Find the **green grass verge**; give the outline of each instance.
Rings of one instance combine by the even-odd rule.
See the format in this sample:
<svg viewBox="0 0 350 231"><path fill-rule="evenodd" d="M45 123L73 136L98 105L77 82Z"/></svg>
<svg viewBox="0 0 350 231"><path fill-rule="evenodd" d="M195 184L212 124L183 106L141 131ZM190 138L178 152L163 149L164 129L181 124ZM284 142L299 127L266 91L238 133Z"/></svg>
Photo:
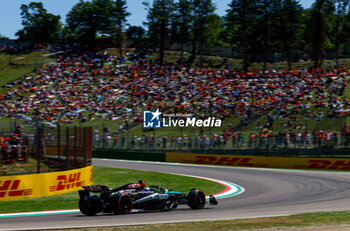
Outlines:
<svg viewBox="0 0 350 231"><path fill-rule="evenodd" d="M147 185L160 185L165 188L187 193L192 188L198 188L202 190L207 194L214 194L225 190L225 186L209 181L196 178L154 172L123 169L104 167L94 167L94 179L92 183L106 185L113 188L125 184L132 182L137 182L138 179L142 179ZM78 201L79 197L77 191L68 193L57 195L38 198L0 202L0 213L7 213L50 210L69 209L74 209L78 208Z"/></svg>
<svg viewBox="0 0 350 231"><path fill-rule="evenodd" d="M36 173L37 171L37 160L33 158L27 158L27 161L17 161L13 163L8 164L1 162L0 163L0 176L4 175L19 174L27 174ZM40 171L43 172L51 172L55 170L53 169L52 169L48 166L42 162L40 164Z"/></svg>
<svg viewBox="0 0 350 231"><path fill-rule="evenodd" d="M11 68L4 71L0 74L0 86L2 86L7 83L11 81L15 80L33 71L34 65L27 65L25 66L24 66L16 68ZM2 89L1 89L2 92L6 91Z"/></svg>
<svg viewBox="0 0 350 231"><path fill-rule="evenodd" d="M207 231L218 230L222 231L259 230L332 230L338 230L337 227L346 224L347 229L340 229L343 230L349 230L350 226L350 211L346 211L342 212L329 212L313 213L293 215L289 216L264 218L244 219L233 220L215 221L187 222L183 223L162 224L152 225L124 226L118 227L90 228L78 229L82 230L119 231L131 231L142 230L146 231L159 230L170 230L185 231L196 230ZM67 229L70 230L78 230L76 229Z"/></svg>
<svg viewBox="0 0 350 231"><path fill-rule="evenodd" d="M0 53L0 87L7 83L15 80L21 78L21 77L32 73L35 67L40 65L54 60L52 57L46 56L50 52L46 51L37 51L29 53L22 53L14 54ZM0 93L3 93L7 91L7 89L0 88Z"/></svg>

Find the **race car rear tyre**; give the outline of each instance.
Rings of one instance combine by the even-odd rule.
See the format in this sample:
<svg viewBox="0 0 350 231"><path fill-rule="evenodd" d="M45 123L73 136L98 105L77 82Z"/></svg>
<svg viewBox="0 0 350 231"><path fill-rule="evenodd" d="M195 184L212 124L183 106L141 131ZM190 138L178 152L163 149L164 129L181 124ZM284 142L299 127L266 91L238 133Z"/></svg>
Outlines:
<svg viewBox="0 0 350 231"><path fill-rule="evenodd" d="M79 202L79 208L82 213L89 216L93 216L100 212L100 202L99 198L95 195L93 195L88 199L80 199Z"/></svg>
<svg viewBox="0 0 350 231"><path fill-rule="evenodd" d="M116 195L115 198L115 205L113 209L113 213L116 214L129 214L132 209L133 205L133 202L131 196L127 194L122 194L120 195Z"/></svg>
<svg viewBox="0 0 350 231"><path fill-rule="evenodd" d="M188 197L188 206L192 209L201 209L205 207L206 200L205 195L201 190L195 189L193 189L189 192Z"/></svg>

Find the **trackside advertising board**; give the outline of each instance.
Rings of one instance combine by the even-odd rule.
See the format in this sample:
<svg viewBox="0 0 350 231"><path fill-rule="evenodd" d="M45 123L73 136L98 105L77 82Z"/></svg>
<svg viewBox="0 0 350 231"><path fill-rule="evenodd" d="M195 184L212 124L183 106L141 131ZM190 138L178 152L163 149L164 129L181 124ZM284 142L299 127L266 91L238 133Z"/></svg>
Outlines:
<svg viewBox="0 0 350 231"><path fill-rule="evenodd" d="M187 163L196 164L219 165L233 166L254 167L280 168L293 169L304 169L327 170L343 170L350 171L350 158L316 158L280 157L268 157L246 156L224 155L197 154L166 152L166 162Z"/></svg>
<svg viewBox="0 0 350 231"><path fill-rule="evenodd" d="M92 184L93 166L89 166L83 168L65 171L55 172L50 173L32 174L26 175L6 176L0 177L0 201L16 200L20 199L31 198L60 194L78 190L82 189L82 186L87 186Z"/></svg>

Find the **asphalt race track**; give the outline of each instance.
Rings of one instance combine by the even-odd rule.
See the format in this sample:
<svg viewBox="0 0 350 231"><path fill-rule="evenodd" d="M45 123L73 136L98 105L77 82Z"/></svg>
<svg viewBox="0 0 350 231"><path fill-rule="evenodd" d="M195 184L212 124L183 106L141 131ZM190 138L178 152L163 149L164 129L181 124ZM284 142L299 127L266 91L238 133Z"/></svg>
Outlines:
<svg viewBox="0 0 350 231"><path fill-rule="evenodd" d="M90 217L77 213L54 215L26 216L22 217L0 218L0 230L9 230L14 229L18 230L81 227L93 227L160 223L210 220L231 219L286 215L308 212L350 210L350 174L344 173L317 172L247 168L200 166L156 163L146 163L125 161L95 160L93 165L154 171L186 174L212 178L235 183L245 188L245 192L236 196L219 199L219 206L208 206L202 210L192 210L186 207L178 207L175 211L165 212L135 213L127 215L110 215L102 214L94 217Z"/></svg>

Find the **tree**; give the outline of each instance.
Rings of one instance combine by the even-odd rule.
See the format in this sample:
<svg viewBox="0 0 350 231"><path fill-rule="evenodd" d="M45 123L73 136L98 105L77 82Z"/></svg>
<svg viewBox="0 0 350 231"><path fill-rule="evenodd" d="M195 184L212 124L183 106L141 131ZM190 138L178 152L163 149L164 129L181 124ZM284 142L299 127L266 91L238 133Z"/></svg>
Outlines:
<svg viewBox="0 0 350 231"><path fill-rule="evenodd" d="M113 5L111 9L112 30L112 35L116 37L117 46L118 46L120 52L120 56L124 55L123 54L122 50L123 46L124 37L124 28L127 21L126 19L130 14L127 10L126 0L116 0Z"/></svg>
<svg viewBox="0 0 350 231"><path fill-rule="evenodd" d="M344 36L345 31L344 29L346 21L347 21L345 16L349 11L348 6L349 8L349 0L333 0L334 7L335 21L334 26L333 24L334 38L334 43L336 51L336 67L340 66L339 65L339 54L340 42L344 42L345 38L345 34Z"/></svg>
<svg viewBox="0 0 350 231"><path fill-rule="evenodd" d="M329 0L317 0L313 5L313 9L311 15L310 21L311 27L311 32L312 54L312 58L314 61L314 66L317 67L321 66L322 62L325 44L326 40L328 36L328 27L326 19L326 16L331 14L333 6Z"/></svg>
<svg viewBox="0 0 350 231"><path fill-rule="evenodd" d="M129 27L126 31L126 35L130 43L130 39L132 39L133 42L132 42L131 46L138 48L140 55L144 53L145 51L142 49L144 45L144 43L143 43L146 38L145 37L145 32L146 32L144 28L140 26L129 26Z"/></svg>
<svg viewBox="0 0 350 231"><path fill-rule="evenodd" d="M192 20L191 34L192 44L192 55L191 59L194 60L196 55L197 45L198 44L201 46L206 45L212 36L211 32L216 31L216 27L220 26L216 23L212 23L215 19L217 23L217 18L214 13L216 8L212 1L213 0L192 0L191 4Z"/></svg>
<svg viewBox="0 0 350 231"><path fill-rule="evenodd" d="M92 2L85 2L81 0L68 12L66 19L67 29L67 34L72 38L76 39L83 45L87 45L91 49L93 49L95 45L95 39L97 28L96 20L94 16L94 12L95 8Z"/></svg>
<svg viewBox="0 0 350 231"><path fill-rule="evenodd" d="M162 65L164 58L164 53L166 42L169 38L170 28L170 24L174 9L174 4L173 0L154 0L151 7L146 1L144 4L148 9L147 20L144 24L148 27L148 35L152 42L153 42L154 46L159 48L159 60Z"/></svg>
<svg viewBox="0 0 350 231"><path fill-rule="evenodd" d="M279 9L274 12L273 21L275 35L277 36L276 40L282 49L284 54L288 61L288 68L291 69L292 58L292 54L294 49L297 42L296 40L302 17L303 10L299 2L295 0L279 0L278 3Z"/></svg>
<svg viewBox="0 0 350 231"><path fill-rule="evenodd" d="M0 35L0 40L9 40L11 39L1 34Z"/></svg>
<svg viewBox="0 0 350 231"><path fill-rule="evenodd" d="M207 35L206 44L212 45L216 45L221 44L220 37L220 36L222 29L223 22L221 17L220 16L216 14L213 14L208 17L209 24L208 22Z"/></svg>
<svg viewBox="0 0 350 231"><path fill-rule="evenodd" d="M274 1L268 0L261 0L256 3L257 7L255 8L260 12L256 12L256 21L255 28L251 32L251 37L256 39L248 39L248 44L249 42L252 49L253 54L258 57L262 55L263 63L263 70L266 70L267 62L269 59L269 55L271 55L271 51L274 46L274 40L273 35L274 33L272 29L273 23L273 6L275 6Z"/></svg>
<svg viewBox="0 0 350 231"><path fill-rule="evenodd" d="M19 38L19 40L34 42L52 42L58 39L59 35L60 27L60 16L49 13L47 11L43 6L42 2L32 2L28 5L22 4L21 7L21 12L23 29L19 30L16 34Z"/></svg>
<svg viewBox="0 0 350 231"><path fill-rule="evenodd" d="M79 41L82 45L86 45L90 49L95 49L95 44L96 34L109 34L110 32L112 22L111 19L111 9L113 8L113 4L111 0L94 0L90 2L81 0L75 5L74 5L67 15L66 20L67 27L66 28L67 32L66 33L68 37L73 38Z"/></svg>
<svg viewBox="0 0 350 231"><path fill-rule="evenodd" d="M122 55L122 50L124 38L124 28L126 24L126 18L131 14L127 11L126 0L96 0L88 1L80 0L69 12L66 19L67 29L66 37L72 37L77 39L81 44L86 45L92 50L95 46L96 35L106 35L115 38L117 46L120 48L120 55Z"/></svg>
<svg viewBox="0 0 350 231"><path fill-rule="evenodd" d="M256 27L257 22L257 17L259 9L258 0L232 0L225 16L225 25L226 35L228 36L227 41L233 46L239 47L242 54L243 62L242 70L246 72L248 69L248 63L251 46L249 39L256 40L252 36Z"/></svg>
<svg viewBox="0 0 350 231"><path fill-rule="evenodd" d="M131 26L127 29L126 33L127 37L132 39L139 40L143 38L145 33L145 29L143 27L139 26Z"/></svg>
<svg viewBox="0 0 350 231"><path fill-rule="evenodd" d="M183 60L183 56L184 44L190 41L190 33L191 11L191 1L189 0L179 0L179 1L176 5L177 10L176 11L174 15L173 19L171 23L171 39L172 41L180 44L180 62L181 64Z"/></svg>
<svg viewBox="0 0 350 231"><path fill-rule="evenodd" d="M342 41L344 45L344 47L350 47L350 10L343 16L344 18L344 22L342 30L343 34L342 32Z"/></svg>

